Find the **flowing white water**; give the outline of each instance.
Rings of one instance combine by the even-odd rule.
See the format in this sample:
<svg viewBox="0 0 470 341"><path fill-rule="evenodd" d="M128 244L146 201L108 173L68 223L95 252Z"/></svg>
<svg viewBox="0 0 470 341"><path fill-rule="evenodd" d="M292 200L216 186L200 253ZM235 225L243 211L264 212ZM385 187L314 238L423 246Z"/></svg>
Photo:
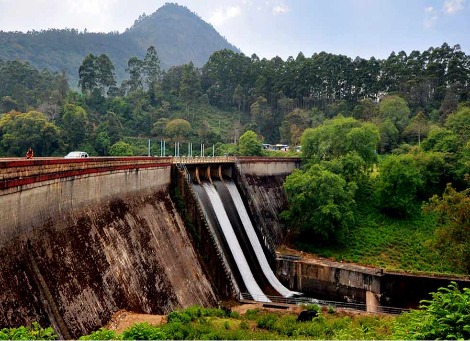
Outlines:
<svg viewBox="0 0 470 341"><path fill-rule="evenodd" d="M251 296L258 301L266 302L270 302L257 283L250 269L234 231L219 195L213 185L209 183L204 183L203 186L211 202L224 235L241 275L245 285Z"/></svg>
<svg viewBox="0 0 470 341"><path fill-rule="evenodd" d="M247 235L264 274L273 288L277 291L284 297L289 297L301 294L298 292L292 291L283 286L279 281L273 272L267 260L261 245L255 231L236 185L230 181L226 181L225 183L231 195Z"/></svg>

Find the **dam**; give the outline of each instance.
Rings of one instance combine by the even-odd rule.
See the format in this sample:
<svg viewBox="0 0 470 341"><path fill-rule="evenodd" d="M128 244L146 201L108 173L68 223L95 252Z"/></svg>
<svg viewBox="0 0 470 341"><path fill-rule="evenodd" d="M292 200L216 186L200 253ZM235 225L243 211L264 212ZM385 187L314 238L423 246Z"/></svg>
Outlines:
<svg viewBox="0 0 470 341"><path fill-rule="evenodd" d="M143 313L166 314L176 309L193 305L216 306L219 300L245 298L266 302L279 297L288 299L302 294L323 299L348 300L405 306L407 300L420 298L426 290L445 285L448 279L423 279L323 262L307 263L299 257L276 255L275 246L282 244L285 232L277 216L287 205L282 186L286 176L300 166L300 160L294 158L232 157L214 158L124 157L119 158L58 159L50 158L26 159L0 159L0 328L27 325L36 320L43 326L52 325L62 339L77 338L106 324L115 312L122 309ZM409 292L410 296L400 301L403 292Z"/></svg>
<svg viewBox="0 0 470 341"><path fill-rule="evenodd" d="M172 158L135 157L125 158L56 159L52 158L24 159L0 159L0 257L0 327L27 325L36 320L43 326L52 325L62 339L76 338L105 324L116 310L125 309L143 313L164 314L176 309L192 305L215 306L219 300L236 297L237 282L223 253L202 221L205 217L198 212L191 218L191 212L176 203L171 194L172 189L179 188L186 207L199 199L187 195L184 177L175 165L183 162ZM251 170L250 174L267 171L287 175L298 165L299 160L286 159L268 160L247 159L237 161L240 170ZM235 167L235 158L200 158L193 160L194 169L202 169L198 165L214 164L225 172ZM278 208L274 202L266 217L272 223ZM254 207L266 211L266 204L253 202Z"/></svg>

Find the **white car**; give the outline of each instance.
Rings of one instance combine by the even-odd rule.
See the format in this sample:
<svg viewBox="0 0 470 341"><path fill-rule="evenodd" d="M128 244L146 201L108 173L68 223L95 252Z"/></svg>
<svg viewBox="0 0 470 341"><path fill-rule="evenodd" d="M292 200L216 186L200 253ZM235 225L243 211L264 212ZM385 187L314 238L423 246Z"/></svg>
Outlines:
<svg viewBox="0 0 470 341"><path fill-rule="evenodd" d="M88 158L89 156L86 152L78 151L73 151L69 153L64 157L67 158Z"/></svg>

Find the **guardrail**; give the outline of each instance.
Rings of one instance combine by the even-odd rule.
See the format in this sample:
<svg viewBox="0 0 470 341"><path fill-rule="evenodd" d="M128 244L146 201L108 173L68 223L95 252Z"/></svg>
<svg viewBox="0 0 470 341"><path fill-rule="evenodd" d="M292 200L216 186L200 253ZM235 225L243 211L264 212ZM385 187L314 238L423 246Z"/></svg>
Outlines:
<svg viewBox="0 0 470 341"><path fill-rule="evenodd" d="M248 293L239 293L239 300L243 300L259 302L266 302L266 297L273 303L292 305L315 304L324 307L342 308L347 309L371 312L375 313L398 314L409 310L400 308L383 306L368 306L365 304L322 300L306 297L287 297L267 295L252 295Z"/></svg>
<svg viewBox="0 0 470 341"><path fill-rule="evenodd" d="M235 157L226 156L206 157L201 157L195 156L197 157L176 156L178 157L172 157L172 162L178 164L182 163L187 164L194 164L215 163L235 163L236 159Z"/></svg>
<svg viewBox="0 0 470 341"><path fill-rule="evenodd" d="M278 254L277 257L280 260L296 261L300 261L302 258L299 256L294 255Z"/></svg>

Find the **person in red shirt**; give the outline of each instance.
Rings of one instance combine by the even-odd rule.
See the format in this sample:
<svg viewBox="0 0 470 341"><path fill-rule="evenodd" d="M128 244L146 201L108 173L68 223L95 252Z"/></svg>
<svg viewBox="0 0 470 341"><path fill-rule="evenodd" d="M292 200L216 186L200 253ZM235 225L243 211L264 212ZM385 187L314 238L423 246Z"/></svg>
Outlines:
<svg viewBox="0 0 470 341"><path fill-rule="evenodd" d="M26 158L28 159L32 159L34 155L32 148L30 147L27 152L26 154Z"/></svg>

